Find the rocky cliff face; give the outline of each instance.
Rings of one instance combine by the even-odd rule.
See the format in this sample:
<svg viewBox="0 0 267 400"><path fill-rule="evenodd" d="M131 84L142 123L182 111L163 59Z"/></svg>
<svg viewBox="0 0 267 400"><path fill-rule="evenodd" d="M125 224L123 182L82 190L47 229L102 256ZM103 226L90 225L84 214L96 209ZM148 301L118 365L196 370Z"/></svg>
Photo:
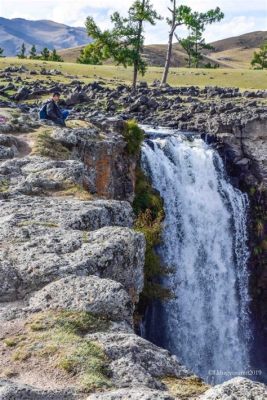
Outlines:
<svg viewBox="0 0 267 400"><path fill-rule="evenodd" d="M267 247L267 227L266 223L267 209L267 165L266 161L267 149L267 119L265 116L250 119L239 126L234 128L232 133L225 133L217 134L217 139L220 141L219 150L225 161L228 171L234 182L238 187L247 192L250 200L249 243L251 254L249 265L250 267L250 286L252 319L254 324L254 337L251 354L254 365L263 369L266 364L267 356L267 349L265 337L267 329L267 315L266 311L267 297L267 255L266 251Z"/></svg>

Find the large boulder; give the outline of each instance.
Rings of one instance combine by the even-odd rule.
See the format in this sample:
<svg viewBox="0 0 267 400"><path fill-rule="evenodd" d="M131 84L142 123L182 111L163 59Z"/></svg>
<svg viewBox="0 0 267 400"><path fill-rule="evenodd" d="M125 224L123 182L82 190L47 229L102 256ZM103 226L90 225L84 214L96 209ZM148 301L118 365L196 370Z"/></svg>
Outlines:
<svg viewBox="0 0 267 400"><path fill-rule="evenodd" d="M112 381L116 387L124 387L135 388L141 386L145 386L154 389L164 390L165 386L161 382L161 378L167 376L180 377L184 377L192 375L184 366L179 363L176 357L171 355L168 351L160 348L146 340L134 334L126 333L117 333L99 333L86 335L89 340L96 341L102 345L110 361L109 367L112 375Z"/></svg>
<svg viewBox="0 0 267 400"><path fill-rule="evenodd" d="M25 223L21 222L7 227L8 223L0 227L1 240L3 244L0 251L0 277L1 282L0 293L1 301L10 301L24 297L29 293L36 290L57 279L70 275L80 276L97 275L104 278L109 278L122 283L125 288L131 295L136 300L143 287L143 271L145 244L143 235L126 228L116 227L107 227L91 232L85 232L61 229L53 221L41 222L30 220ZM4 216L3 220L9 217Z"/></svg>
<svg viewBox="0 0 267 400"><path fill-rule="evenodd" d="M76 199L70 199L47 197L30 197L21 195L11 197L7 200L0 200L1 215L0 218L1 224L0 231L1 235L8 235L8 231L14 226L26 227L34 224L46 226L52 225L55 227L59 227L67 229L84 230L95 230L107 226L114 226L131 227L133 223L133 212L129 202L109 200L80 201Z"/></svg>
<svg viewBox="0 0 267 400"><path fill-rule="evenodd" d="M0 380L0 399L3 400L71 400L78 399L74 394L74 393L68 390L43 390L26 385L19 384L8 380Z"/></svg>
<svg viewBox="0 0 267 400"><path fill-rule="evenodd" d="M199 400L236 400L234 399L243 400L265 400L267 397L267 386L261 383L257 382L241 377L236 377L212 388L207 391L199 397Z"/></svg>
<svg viewBox="0 0 267 400"><path fill-rule="evenodd" d="M133 308L131 300L129 296L123 288L122 284L108 279L102 279L96 276L88 277L67 277L51 283L46 286L31 297L29 303L29 308L34 311L42 311L50 309L72 310L85 311L93 314L105 316L114 321L126 321L132 324L132 320Z"/></svg>
<svg viewBox="0 0 267 400"><path fill-rule="evenodd" d="M137 387L139 388L128 389L130 388L114 390L109 392L92 394L86 400L173 400L175 399L166 392L151 389L144 387Z"/></svg>

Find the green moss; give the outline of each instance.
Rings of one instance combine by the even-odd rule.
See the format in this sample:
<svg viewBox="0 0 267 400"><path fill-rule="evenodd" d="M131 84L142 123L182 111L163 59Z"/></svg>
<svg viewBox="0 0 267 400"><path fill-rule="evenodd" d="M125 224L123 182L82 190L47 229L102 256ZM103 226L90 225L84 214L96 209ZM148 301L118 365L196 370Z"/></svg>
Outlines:
<svg viewBox="0 0 267 400"><path fill-rule="evenodd" d="M0 181L0 193L4 193L8 192L9 188L9 181L6 179L4 179Z"/></svg>
<svg viewBox="0 0 267 400"><path fill-rule="evenodd" d="M19 227L35 225L42 226L46 227L53 228L59 227L59 225L51 221L39 221L31 220L27 220L19 223L18 224Z"/></svg>
<svg viewBox="0 0 267 400"><path fill-rule="evenodd" d="M267 243L266 239L267 227L267 215L266 202L267 194L266 190L262 184L247 188L246 188L250 196L250 219L251 223L250 230L250 246L253 250L253 257L252 264L257 268L266 268L266 254Z"/></svg>
<svg viewBox="0 0 267 400"><path fill-rule="evenodd" d="M161 243L162 223L164 216L163 202L158 192L153 189L148 179L140 168L137 168L136 173L136 181L135 198L133 204L134 211L136 216L135 229L145 235L146 241L145 266L144 265L145 278L145 282L143 291L140 297L139 312L143 313L147 303L154 299L160 299L162 300L169 299L173 296L170 291L162 286L159 282L159 277L166 275L169 271L162 263L160 258L156 251L157 246Z"/></svg>
<svg viewBox="0 0 267 400"><path fill-rule="evenodd" d="M194 376L180 378L169 376L162 378L162 382L166 387L171 395L182 400L185 400L189 398L192 399L197 397L208 390L210 387L206 384L199 378Z"/></svg>
<svg viewBox="0 0 267 400"><path fill-rule="evenodd" d="M125 124L123 135L127 143L127 152L131 155L136 155L139 153L142 143L144 139L144 133L142 129L140 128L135 120L128 120Z"/></svg>
<svg viewBox="0 0 267 400"><path fill-rule="evenodd" d="M57 160L65 160L69 158L70 152L67 148L53 138L52 138L50 130L42 130L37 133L35 140L35 143L33 147L32 154L41 156L46 157Z"/></svg>

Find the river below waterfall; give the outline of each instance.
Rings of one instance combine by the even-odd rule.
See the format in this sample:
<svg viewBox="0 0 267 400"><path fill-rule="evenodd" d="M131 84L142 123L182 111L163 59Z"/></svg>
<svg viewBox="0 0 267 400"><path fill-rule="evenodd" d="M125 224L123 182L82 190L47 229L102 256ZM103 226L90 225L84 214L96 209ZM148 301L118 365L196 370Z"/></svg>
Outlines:
<svg viewBox="0 0 267 400"><path fill-rule="evenodd" d="M142 168L150 178L154 188L158 190L164 201L165 217L163 224L162 244L158 248L163 264L171 269L172 273L162 279L161 283L172 290L174 298L168 301L154 303L147 312L144 324L144 335L150 340L168 349L174 354L192 371L210 383L219 383L241 373L249 368L249 349L250 335L248 281L247 263L249 254L247 244L247 231L246 227L248 204L247 196L232 186L226 174L222 160L216 151L199 138L187 140L182 135L167 133L159 130L149 135L142 148Z"/></svg>

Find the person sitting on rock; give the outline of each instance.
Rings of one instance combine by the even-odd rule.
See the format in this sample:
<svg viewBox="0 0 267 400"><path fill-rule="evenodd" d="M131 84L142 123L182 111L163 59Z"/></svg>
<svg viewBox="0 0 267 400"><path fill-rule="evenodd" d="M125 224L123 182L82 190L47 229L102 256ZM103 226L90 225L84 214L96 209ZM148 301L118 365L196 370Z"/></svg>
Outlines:
<svg viewBox="0 0 267 400"><path fill-rule="evenodd" d="M69 114L69 110L61 110L58 104L58 103L60 99L60 92L57 92L53 93L52 98L45 103L40 111L39 116L41 120L45 119L53 121L56 125L65 126L65 121Z"/></svg>

